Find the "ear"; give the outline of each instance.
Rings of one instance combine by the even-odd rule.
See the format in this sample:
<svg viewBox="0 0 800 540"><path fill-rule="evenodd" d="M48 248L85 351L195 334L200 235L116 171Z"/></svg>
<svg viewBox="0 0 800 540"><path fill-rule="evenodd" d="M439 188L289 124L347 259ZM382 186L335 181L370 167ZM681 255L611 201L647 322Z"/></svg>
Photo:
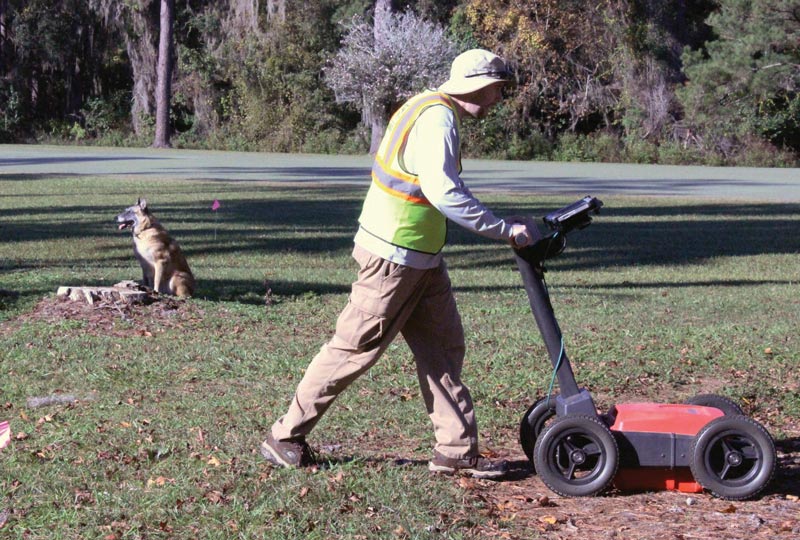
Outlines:
<svg viewBox="0 0 800 540"><path fill-rule="evenodd" d="M139 197L137 205L143 210L146 210L147 207L147 203L146 199L140 198Z"/></svg>

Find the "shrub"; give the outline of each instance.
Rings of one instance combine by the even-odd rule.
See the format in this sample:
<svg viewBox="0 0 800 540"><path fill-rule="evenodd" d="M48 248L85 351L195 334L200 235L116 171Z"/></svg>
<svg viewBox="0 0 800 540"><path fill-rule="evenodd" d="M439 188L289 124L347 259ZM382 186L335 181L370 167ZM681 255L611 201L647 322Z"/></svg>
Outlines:
<svg viewBox="0 0 800 540"><path fill-rule="evenodd" d="M798 159L792 152L778 148L768 142L761 139L751 138L744 141L740 147L730 158L730 165L746 167L796 167L798 164Z"/></svg>
<svg viewBox="0 0 800 540"><path fill-rule="evenodd" d="M614 134L606 132L600 132L586 137L586 155L591 161L611 163L618 163L624 161L623 145L619 137Z"/></svg>
<svg viewBox="0 0 800 540"><path fill-rule="evenodd" d="M658 163L668 165L704 164L704 157L702 153L697 147L688 145L685 146L679 142L675 141L667 141L661 143L658 147Z"/></svg>
<svg viewBox="0 0 800 540"><path fill-rule="evenodd" d="M628 138L625 142L625 156L627 162L645 164L652 163L656 163L658 159L658 147L653 143L645 139L636 137L634 138Z"/></svg>
<svg viewBox="0 0 800 540"><path fill-rule="evenodd" d="M585 151L584 137L573 133L569 132L563 134L558 140L553 153L553 159L556 161L575 162L588 161Z"/></svg>

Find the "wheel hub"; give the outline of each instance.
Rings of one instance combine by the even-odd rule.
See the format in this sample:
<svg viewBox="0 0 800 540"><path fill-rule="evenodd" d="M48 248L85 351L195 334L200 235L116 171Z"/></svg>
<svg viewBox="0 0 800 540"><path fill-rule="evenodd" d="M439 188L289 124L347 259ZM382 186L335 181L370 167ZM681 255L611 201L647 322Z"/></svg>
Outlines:
<svg viewBox="0 0 800 540"><path fill-rule="evenodd" d="M571 452L570 458L572 463L579 465L583 464L586 460L586 455L584 451L580 450L575 450Z"/></svg>
<svg viewBox="0 0 800 540"><path fill-rule="evenodd" d="M743 457L741 453L737 452L729 452L726 457L727 464L733 467L739 467L743 462Z"/></svg>

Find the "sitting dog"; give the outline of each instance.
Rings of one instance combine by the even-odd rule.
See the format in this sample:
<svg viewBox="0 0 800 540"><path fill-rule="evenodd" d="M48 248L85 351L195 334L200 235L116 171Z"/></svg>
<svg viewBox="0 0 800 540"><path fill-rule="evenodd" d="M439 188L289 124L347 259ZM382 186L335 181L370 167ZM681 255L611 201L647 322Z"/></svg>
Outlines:
<svg viewBox="0 0 800 540"><path fill-rule="evenodd" d="M186 260L178 244L150 212L145 199L139 199L137 204L126 209L116 217L119 231L131 227L134 247L134 253L142 268L144 285L160 293L172 294L181 297L191 296L195 288L195 280Z"/></svg>

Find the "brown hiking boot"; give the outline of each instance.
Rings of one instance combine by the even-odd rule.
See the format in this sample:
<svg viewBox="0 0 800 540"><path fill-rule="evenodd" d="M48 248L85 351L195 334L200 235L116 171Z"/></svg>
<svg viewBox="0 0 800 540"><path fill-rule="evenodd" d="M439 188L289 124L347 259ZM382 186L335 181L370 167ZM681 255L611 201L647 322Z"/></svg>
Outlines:
<svg viewBox="0 0 800 540"><path fill-rule="evenodd" d="M266 439L262 443L260 447L260 451L262 455L266 460L275 465L288 468L294 468L312 465L314 462L313 454L309 446L304 439L298 439L283 441L276 441L270 432Z"/></svg>
<svg viewBox="0 0 800 540"><path fill-rule="evenodd" d="M450 474L459 473L463 473L475 478L484 479L497 479L508 473L508 465L506 461L492 461L483 456L479 455L467 458L458 459L445 457L437 451L434 451L434 457L429 463L429 471L436 473Z"/></svg>

